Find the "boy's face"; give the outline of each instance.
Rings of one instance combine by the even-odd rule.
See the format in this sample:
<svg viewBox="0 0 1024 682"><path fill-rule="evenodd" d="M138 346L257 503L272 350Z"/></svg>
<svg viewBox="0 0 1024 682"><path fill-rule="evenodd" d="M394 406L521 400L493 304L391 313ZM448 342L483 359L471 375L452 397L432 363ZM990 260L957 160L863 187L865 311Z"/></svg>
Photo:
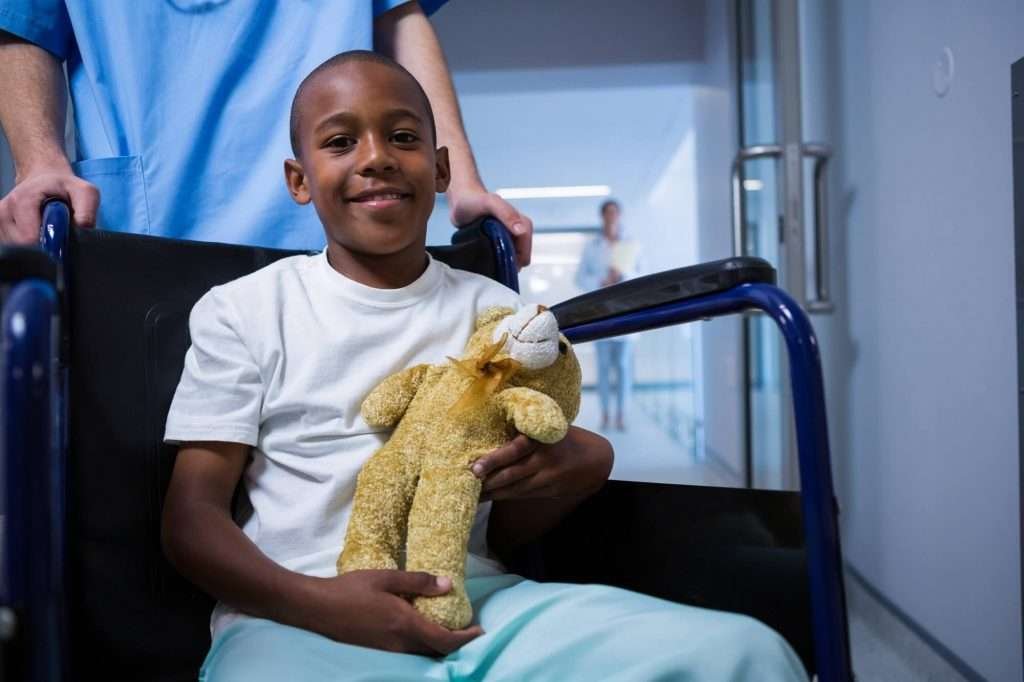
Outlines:
<svg viewBox="0 0 1024 682"><path fill-rule="evenodd" d="M352 252L377 256L390 255L409 249L424 249L427 221L435 203L435 193L446 191L450 176L446 148L435 150L428 116L416 87L406 75L385 65L372 62L348 62L320 75L303 94L299 134L299 160L285 161L286 179L293 198L302 205L312 201L329 240Z"/></svg>

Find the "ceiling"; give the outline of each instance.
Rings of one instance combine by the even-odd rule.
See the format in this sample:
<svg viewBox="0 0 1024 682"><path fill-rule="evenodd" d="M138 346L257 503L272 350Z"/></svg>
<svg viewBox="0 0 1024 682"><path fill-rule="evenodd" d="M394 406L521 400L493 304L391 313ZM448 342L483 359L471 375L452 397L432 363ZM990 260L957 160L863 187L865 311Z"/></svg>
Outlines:
<svg viewBox="0 0 1024 682"><path fill-rule="evenodd" d="M451 0L432 17L452 70L467 130L480 170L489 188L549 185L607 185L627 205L645 200L693 125L694 88L706 82L707 62L716 45L706 34L707 14L704 0L648 0L642 3L583 0ZM520 200L514 203L533 218L538 228L596 225L599 199ZM443 224L443 214L431 223Z"/></svg>

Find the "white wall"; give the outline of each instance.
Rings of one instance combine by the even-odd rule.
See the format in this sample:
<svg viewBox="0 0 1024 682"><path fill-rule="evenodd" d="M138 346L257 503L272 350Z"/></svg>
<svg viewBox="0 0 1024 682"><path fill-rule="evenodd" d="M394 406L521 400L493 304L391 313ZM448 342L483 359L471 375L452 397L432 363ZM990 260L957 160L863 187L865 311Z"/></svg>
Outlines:
<svg viewBox="0 0 1024 682"><path fill-rule="evenodd" d="M816 321L824 352L845 557L873 586L975 671L992 681L1022 679L1020 527L1009 66L1024 55L1024 5L1018 0L865 0L806 2L806 26L819 25L817 52L824 58L805 67L806 139L830 139L837 147L831 186L837 316ZM932 89L932 66L945 45L954 51L956 76L946 97L938 97Z"/></svg>

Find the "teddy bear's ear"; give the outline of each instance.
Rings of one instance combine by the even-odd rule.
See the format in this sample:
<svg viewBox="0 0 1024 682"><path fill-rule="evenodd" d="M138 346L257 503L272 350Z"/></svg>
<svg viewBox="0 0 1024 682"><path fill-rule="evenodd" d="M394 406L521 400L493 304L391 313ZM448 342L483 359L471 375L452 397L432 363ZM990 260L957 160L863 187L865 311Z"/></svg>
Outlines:
<svg viewBox="0 0 1024 682"><path fill-rule="evenodd" d="M478 317L475 324L475 330L478 330L505 317L511 315L515 312L512 308L501 306L495 306L487 309L482 313Z"/></svg>

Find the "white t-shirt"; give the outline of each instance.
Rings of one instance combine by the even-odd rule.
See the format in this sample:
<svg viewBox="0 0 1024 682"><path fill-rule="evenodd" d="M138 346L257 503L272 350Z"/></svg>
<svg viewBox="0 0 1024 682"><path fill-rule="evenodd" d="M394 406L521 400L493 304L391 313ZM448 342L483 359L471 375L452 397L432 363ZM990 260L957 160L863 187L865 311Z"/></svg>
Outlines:
<svg viewBox="0 0 1024 682"><path fill-rule="evenodd" d="M165 440L172 443L203 440L235 442L253 446L252 459L242 477L248 501L237 519L246 535L269 557L290 570L322 577L335 576L360 467L387 439L390 432L369 427L360 416L361 401L384 377L418 363L438 364L461 353L472 332L475 316L491 305L521 306L518 294L483 276L451 268L431 258L424 273L410 285L397 289L375 289L346 278L331 267L324 251L317 255L288 257L249 275L213 289L196 302L190 317L191 345L167 419ZM487 558L485 531L490 504L483 504L478 514L470 542L467 576L501 572L500 564ZM210 622L214 635L242 615L219 603Z"/></svg>

